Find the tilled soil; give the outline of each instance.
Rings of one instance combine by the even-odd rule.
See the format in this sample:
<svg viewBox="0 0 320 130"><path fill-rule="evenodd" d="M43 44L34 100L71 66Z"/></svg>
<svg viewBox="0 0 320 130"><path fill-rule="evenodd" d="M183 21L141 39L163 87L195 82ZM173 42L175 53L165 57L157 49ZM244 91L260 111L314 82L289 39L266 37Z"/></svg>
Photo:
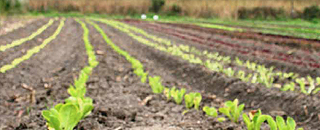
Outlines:
<svg viewBox="0 0 320 130"><path fill-rule="evenodd" d="M310 39L300 38L289 36L283 36L279 35L267 34L252 32L231 32L217 29L209 28L205 28L194 25L186 24L166 23L161 23L161 24L177 26L182 27L186 27L191 29L204 31L207 32L216 33L225 35L242 39L252 39L265 42L274 43L280 45L284 45L289 46L295 48L301 48L318 50L320 47L320 41L315 39Z"/></svg>
<svg viewBox="0 0 320 130"><path fill-rule="evenodd" d="M86 57L85 50L82 39L81 28L76 22L71 19L67 19L65 27L62 30L57 39L54 40L50 43L40 52L36 54L30 59L21 63L18 67L11 70L4 74L0 74L1 93L0 102L0 129L45 129L45 123L40 114L42 110L46 109L68 97L67 90L74 77L78 74L81 69L86 63ZM54 29L50 32L46 31L46 35L53 35ZM22 122L31 122L27 124Z"/></svg>
<svg viewBox="0 0 320 130"><path fill-rule="evenodd" d="M54 22L54 23L43 32L39 35L34 38L34 39L27 41L20 45L6 50L5 51L0 53L0 59L2 59L0 62L0 66L7 65L5 64L10 64L13 60L14 59L22 56L27 53L27 50L31 49L36 46L40 45L45 39L51 36L58 26L59 22L57 21ZM32 32L34 32L48 22L48 20L44 20L43 22L42 20L35 23L36 24L31 24L31 26L28 26L24 29L19 29L13 32L1 37L2 41L1 40L1 45L11 44L13 41L30 36Z"/></svg>
<svg viewBox="0 0 320 130"><path fill-rule="evenodd" d="M260 86L245 83L237 79L228 78L219 74L210 72L201 67L187 63L177 58L155 50L135 41L121 32L116 34L108 34L111 35L118 36L117 38L113 38L114 40L125 39L131 39L130 41L124 42L118 42L120 43L126 44L121 46L128 49L125 51L132 52L129 54L134 54L138 57L140 61L151 62L155 62L151 66L161 72L171 73L172 76L168 77L169 79L178 80L183 81L194 90L202 90L208 93L214 94L223 99L232 100L237 98L246 104L248 109L261 109L265 113L272 115L276 115L289 116L293 117L298 121L300 125L306 126L306 128L317 128L319 123L318 114L319 109L318 107L320 103L318 98L290 92L281 92L276 89L270 89ZM110 28L105 32L116 32L116 30Z"/></svg>
<svg viewBox="0 0 320 130"><path fill-rule="evenodd" d="M161 25L155 25L145 22L139 21L134 21L124 20L128 23L144 29L150 32L164 37L168 39L176 39L179 41L178 44L181 43L181 44L188 43L201 49L202 50L207 50L215 52L218 52L223 55L231 56L232 58L237 57L243 60L247 60L254 61L258 63L263 64L269 67L272 66L276 66L276 70L288 72L296 72L303 76L310 75L314 77L319 76L319 54L301 50L292 50L286 47L275 45L269 45L266 43L262 43L258 41L247 39L244 40L221 35L213 33L206 33L201 31L193 30L187 28L183 28L171 26ZM180 31L189 35L177 36L179 35L171 35L171 33L176 31ZM195 39L190 35L194 35L203 38L198 38L203 41L191 41ZM241 54L241 51L246 51L250 53ZM233 44L228 47L222 44ZM207 39L219 39L214 41L210 41ZM247 49L238 50L237 49L242 47ZM230 48L230 46L235 46L237 47ZM286 54L289 52L294 52L290 54ZM157 26L151 28L149 26ZM268 53L264 54L266 50ZM303 61L305 65L301 64ZM316 65L312 67L312 65Z"/></svg>
<svg viewBox="0 0 320 130"><path fill-rule="evenodd" d="M165 129L176 130L185 129L240 130L245 129L244 124L236 124L229 121L219 123L217 119L208 117L201 111L192 110L182 116L182 112L187 109L182 105L177 105L171 101L167 102L165 97L153 94L149 86L140 82L139 78L134 74L130 63L122 56L113 51L94 28L88 25L90 32L90 41L93 45L97 54L97 58L100 63L94 70L87 84L87 96L93 98L95 107L91 115L80 122L76 129L89 130L129 129L138 130L160 130ZM82 38L83 32L81 26L72 19L67 19L64 27L58 37L50 43L40 52L36 54L30 59L4 74L0 74L0 129L15 129L20 130L25 129L46 130L45 122L41 115L41 111L49 108L58 103L62 103L68 96L67 89L81 70L87 63L87 57ZM299 125L307 129L317 129L319 125L318 113L320 104L318 98L295 93L289 93L241 82L237 79L228 78L220 74L211 72L201 66L190 64L176 57L161 52L137 42L127 35L107 25L99 23L114 43L142 62L150 76L158 75L162 77L164 85L171 87L185 88L190 92L201 92L203 96L203 105L213 106L217 108L221 106L224 101L238 98L240 102L246 104L245 112L255 109L262 109L263 113L272 115L293 116ZM52 34L57 26L57 22L36 38L44 39ZM37 44L41 44L41 41L33 40L28 43L12 49L28 49ZM33 25L19 30L26 32L37 29ZM10 55L23 55L22 51L10 51ZM45 24L45 21L37 21L35 26ZM172 38L173 42L182 43L177 39ZM7 63L13 59L3 59ZM24 33L19 34L15 34L21 37ZM1 40L7 37L0 37Z"/></svg>

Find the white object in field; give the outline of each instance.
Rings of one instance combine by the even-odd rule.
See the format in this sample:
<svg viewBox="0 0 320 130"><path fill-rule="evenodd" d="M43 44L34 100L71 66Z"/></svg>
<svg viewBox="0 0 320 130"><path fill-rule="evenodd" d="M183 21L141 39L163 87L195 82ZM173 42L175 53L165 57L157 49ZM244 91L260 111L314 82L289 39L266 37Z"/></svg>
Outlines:
<svg viewBox="0 0 320 130"><path fill-rule="evenodd" d="M154 15L153 18L154 20L158 20L159 18L159 16L158 15Z"/></svg>
<svg viewBox="0 0 320 130"><path fill-rule="evenodd" d="M142 14L141 17L141 19L146 19L148 17L144 14Z"/></svg>

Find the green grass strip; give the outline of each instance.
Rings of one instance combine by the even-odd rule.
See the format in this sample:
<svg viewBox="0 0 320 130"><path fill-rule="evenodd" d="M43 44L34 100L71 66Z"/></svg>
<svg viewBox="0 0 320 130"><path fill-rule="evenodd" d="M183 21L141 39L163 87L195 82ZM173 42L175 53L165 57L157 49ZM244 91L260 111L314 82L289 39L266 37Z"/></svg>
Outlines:
<svg viewBox="0 0 320 130"><path fill-rule="evenodd" d="M35 32L33 32L30 36L17 40L13 41L12 43L0 46L0 51L2 51L2 52L13 47L18 46L26 42L27 41L31 40L40 34L53 24L55 20L51 19L50 19L48 23L44 25Z"/></svg>
<svg viewBox="0 0 320 130"><path fill-rule="evenodd" d="M61 31L64 25L65 19L66 18L64 18L60 20L60 23L58 27L54 33L48 38L44 40L42 44L31 49L27 51L27 53L21 57L14 59L11 63L11 64L4 65L4 66L0 68L0 72L3 73L4 73L9 70L14 68L19 64L24 61L29 59L35 54L39 52L40 52L40 50L44 48L47 44L56 38L57 36Z"/></svg>

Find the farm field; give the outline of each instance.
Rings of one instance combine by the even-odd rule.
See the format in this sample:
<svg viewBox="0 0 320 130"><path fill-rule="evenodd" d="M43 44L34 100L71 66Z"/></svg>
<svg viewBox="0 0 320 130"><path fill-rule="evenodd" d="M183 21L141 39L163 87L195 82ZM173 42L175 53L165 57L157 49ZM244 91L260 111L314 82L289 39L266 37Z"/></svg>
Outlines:
<svg viewBox="0 0 320 130"><path fill-rule="evenodd" d="M7 19L1 22L0 37L0 129L24 129L45 130L49 127L57 129L55 119L61 122L72 122L63 116L68 113L75 123L70 123L68 127L83 130L132 129L136 130L145 129L159 130L166 129L178 130L187 129L239 130L247 129L253 115L261 110L261 117L268 117L268 121L261 119L257 129L277 129L269 118L277 119L281 117L287 120L295 120L298 129L313 130L319 129L320 121L320 51L320 42L317 37L318 31L306 27L280 24L253 24L233 23L228 25L221 23L182 23L175 21L148 21L133 19L112 19L91 17L77 18L49 17L47 18ZM259 33L265 28L272 31L284 32L289 31L288 35L272 33ZM67 123L62 123L57 126L67 129ZM12 29L10 24L20 24ZM314 31L309 35L306 31ZM292 30L286 28L290 26ZM216 108L217 114L214 114Z"/></svg>

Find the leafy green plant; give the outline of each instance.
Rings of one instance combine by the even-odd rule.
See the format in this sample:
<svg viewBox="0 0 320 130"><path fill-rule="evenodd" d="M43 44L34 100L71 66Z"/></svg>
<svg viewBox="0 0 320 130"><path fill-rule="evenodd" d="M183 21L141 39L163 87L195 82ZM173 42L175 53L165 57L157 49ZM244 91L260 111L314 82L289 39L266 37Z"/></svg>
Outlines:
<svg viewBox="0 0 320 130"><path fill-rule="evenodd" d="M228 68L223 70L223 71L227 76L232 77L234 76L235 71L230 67Z"/></svg>
<svg viewBox="0 0 320 130"><path fill-rule="evenodd" d="M235 59L237 65L239 66L243 66L244 62L237 57Z"/></svg>
<svg viewBox="0 0 320 130"><path fill-rule="evenodd" d="M309 87L307 93L309 94L314 90L316 86L315 87L315 82L311 76L307 76L307 79L309 83Z"/></svg>
<svg viewBox="0 0 320 130"><path fill-rule="evenodd" d="M212 107L205 106L204 108L203 106L203 110L206 114L207 115L213 117L217 117L218 115L218 113L216 108Z"/></svg>
<svg viewBox="0 0 320 130"><path fill-rule="evenodd" d="M171 99L171 95L170 88L164 87L164 91L163 92L167 99L167 101L170 101Z"/></svg>
<svg viewBox="0 0 320 130"><path fill-rule="evenodd" d="M250 119L248 115L244 113L242 116L244 121L246 125L248 130L260 130L260 126L266 121L267 121L271 130L277 130L277 125L273 118L271 116L267 115L262 115L260 110L256 113L255 113L251 121L251 119Z"/></svg>
<svg viewBox="0 0 320 130"><path fill-rule="evenodd" d="M153 93L154 93L158 94L163 92L164 87L161 83L161 77L159 76L155 76L153 77L149 77L149 85L151 86Z"/></svg>
<svg viewBox="0 0 320 130"><path fill-rule="evenodd" d="M174 100L177 104L181 104L182 101L185 93L187 91L183 88L180 90L179 90L174 87L173 87L170 92L171 92L171 95Z"/></svg>
<svg viewBox="0 0 320 130"><path fill-rule="evenodd" d="M305 87L305 78L299 78L295 80L299 85L302 93L307 94L308 94Z"/></svg>
<svg viewBox="0 0 320 130"><path fill-rule="evenodd" d="M46 110L42 111L42 113L43 117L47 120L47 124L49 127L49 129L60 130L73 130L73 129L78 123L81 119L81 112L76 105L69 103L65 104L59 104L49 110Z"/></svg>
<svg viewBox="0 0 320 130"><path fill-rule="evenodd" d="M285 121L281 116L277 116L276 119L277 125L279 130L296 130L296 123L294 119L290 117L288 117L286 123ZM298 128L298 130L303 130L303 128Z"/></svg>
<svg viewBox="0 0 320 130"><path fill-rule="evenodd" d="M197 110L199 110L200 102L201 104L202 97L200 93L196 93L193 101L194 103L194 108Z"/></svg>
<svg viewBox="0 0 320 130"><path fill-rule="evenodd" d="M192 107L193 107L194 103L193 101L195 96L195 93L190 93L188 94L187 94L184 96L186 108L189 109Z"/></svg>
<svg viewBox="0 0 320 130"><path fill-rule="evenodd" d="M219 112L225 115L233 122L237 123L241 113L242 113L243 110L245 105L244 104L238 105L239 103L238 99L233 100L235 101L229 101L225 102L224 107L219 108Z"/></svg>
<svg viewBox="0 0 320 130"><path fill-rule="evenodd" d="M202 97L200 93L190 93L188 94L187 94L184 96L185 100L186 108L189 109L193 106L194 106L196 110L199 110L200 103L202 99Z"/></svg>
<svg viewBox="0 0 320 130"><path fill-rule="evenodd" d="M294 82L290 82L290 83L284 85L282 89L280 90L285 91L289 91L287 90L294 91L295 89L295 83Z"/></svg>

